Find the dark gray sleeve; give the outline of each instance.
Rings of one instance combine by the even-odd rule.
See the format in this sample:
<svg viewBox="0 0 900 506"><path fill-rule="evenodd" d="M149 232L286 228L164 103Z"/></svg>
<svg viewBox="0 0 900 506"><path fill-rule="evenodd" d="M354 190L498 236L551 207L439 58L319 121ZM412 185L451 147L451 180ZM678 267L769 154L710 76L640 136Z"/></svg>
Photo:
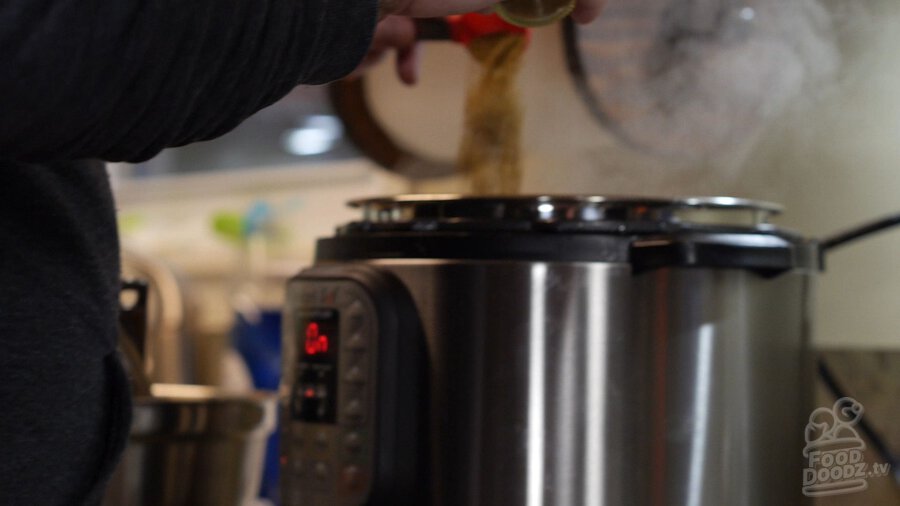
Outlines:
<svg viewBox="0 0 900 506"><path fill-rule="evenodd" d="M0 158L39 161L87 158L138 161L151 157L164 148L209 139L227 132L256 111L276 101L300 83L317 84L334 80L350 72L365 55L377 18L377 0L9 0L0 4Z"/></svg>

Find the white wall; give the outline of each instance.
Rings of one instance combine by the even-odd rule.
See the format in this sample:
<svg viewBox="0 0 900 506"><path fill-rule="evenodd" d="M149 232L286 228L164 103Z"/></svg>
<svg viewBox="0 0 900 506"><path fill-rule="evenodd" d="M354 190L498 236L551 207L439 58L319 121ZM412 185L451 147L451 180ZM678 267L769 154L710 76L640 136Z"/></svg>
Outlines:
<svg viewBox="0 0 900 506"><path fill-rule="evenodd" d="M786 118L772 131L746 169L752 174L769 174L768 178L759 176L747 186L762 195L772 194L787 204L789 211L782 220L784 224L815 236L827 235L887 213L900 212L900 49L900 5L896 2L868 2L874 5L875 16L867 23L859 23L844 42L846 64L839 86L832 90L818 106ZM828 258L828 268L821 281L818 304L818 342L823 346L899 347L900 340L900 233L899 229L837 251Z"/></svg>

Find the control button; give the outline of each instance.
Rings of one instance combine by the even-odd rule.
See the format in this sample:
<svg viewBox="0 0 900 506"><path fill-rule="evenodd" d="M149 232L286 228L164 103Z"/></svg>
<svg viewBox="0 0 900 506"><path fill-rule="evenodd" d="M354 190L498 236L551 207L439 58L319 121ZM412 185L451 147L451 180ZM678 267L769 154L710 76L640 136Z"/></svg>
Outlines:
<svg viewBox="0 0 900 506"><path fill-rule="evenodd" d="M365 484L364 473L358 466L350 465L351 466L344 467L341 472L340 479L342 487L352 492L358 492L363 491Z"/></svg>
<svg viewBox="0 0 900 506"><path fill-rule="evenodd" d="M345 380L352 383L363 383L366 379L362 368L358 365L354 365L349 369L345 375Z"/></svg>
<svg viewBox="0 0 900 506"><path fill-rule="evenodd" d="M356 332L351 335L347 341L347 348L351 350L365 350L367 346L366 340L364 336L361 332Z"/></svg>
<svg viewBox="0 0 900 506"><path fill-rule="evenodd" d="M362 421L364 414L364 410L362 402L358 399L352 399L346 404L344 412L348 418L354 421Z"/></svg>
<svg viewBox="0 0 900 506"><path fill-rule="evenodd" d="M302 502L304 495L297 487L291 487L287 488L286 495L286 504L294 505L295 504L302 504Z"/></svg>
<svg viewBox="0 0 900 506"><path fill-rule="evenodd" d="M354 301L347 310L349 327L351 331L356 331L361 330L365 322L365 317L363 311L363 305L358 301Z"/></svg>
<svg viewBox="0 0 900 506"><path fill-rule="evenodd" d="M304 477L306 473L307 467L305 463L302 459L294 457L296 458L289 460L289 467L294 477L299 478Z"/></svg>
<svg viewBox="0 0 900 506"><path fill-rule="evenodd" d="M363 443L361 433L353 431L347 434L344 439L344 445L347 450L352 453L358 453L362 448Z"/></svg>
<svg viewBox="0 0 900 506"><path fill-rule="evenodd" d="M351 314L349 317L351 330L355 330L356 331L361 330L364 324L365 320L364 315L360 313L361 314Z"/></svg>
<svg viewBox="0 0 900 506"><path fill-rule="evenodd" d="M301 418L303 415L303 411L304 397L301 388L295 389L291 398L291 413L294 418Z"/></svg>
<svg viewBox="0 0 900 506"><path fill-rule="evenodd" d="M320 481L327 481L330 475L330 471L327 464L323 462L318 462L315 464L314 471L315 477Z"/></svg>
<svg viewBox="0 0 900 506"><path fill-rule="evenodd" d="M318 431L316 434L315 439L317 446L323 449L327 449L329 445L329 439L328 434L324 431Z"/></svg>

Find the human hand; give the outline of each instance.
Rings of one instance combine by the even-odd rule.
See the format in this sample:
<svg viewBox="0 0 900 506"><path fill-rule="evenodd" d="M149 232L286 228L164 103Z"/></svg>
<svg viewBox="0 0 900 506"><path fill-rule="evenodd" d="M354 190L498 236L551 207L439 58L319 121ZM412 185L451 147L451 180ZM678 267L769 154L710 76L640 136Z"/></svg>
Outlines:
<svg viewBox="0 0 900 506"><path fill-rule="evenodd" d="M380 17L368 54L351 77L357 77L382 59L392 50L397 50L397 73L401 81L409 85L415 84L418 78L418 66L417 29L412 17L439 17L459 13L488 9L500 0L381 0L379 9ZM589 23L598 17L607 0L579 0L571 17L577 22L583 24Z"/></svg>
<svg viewBox="0 0 900 506"><path fill-rule="evenodd" d="M436 17L485 10L501 0L381 0L379 6L380 20L390 15L398 15L416 17ZM590 22L597 18L605 5L607 0L578 0L572 16L575 21L582 24Z"/></svg>
<svg viewBox="0 0 900 506"><path fill-rule="evenodd" d="M417 29L413 18L399 15L389 15L380 21L377 26L368 53L358 67L348 78L356 78L383 59L391 51L396 49L396 66L397 74L401 81L409 85L415 84L418 79L418 52Z"/></svg>
<svg viewBox="0 0 900 506"><path fill-rule="evenodd" d="M379 0L379 11L382 18L392 15L397 15L415 17L440 17L484 10L499 2L501 0Z"/></svg>

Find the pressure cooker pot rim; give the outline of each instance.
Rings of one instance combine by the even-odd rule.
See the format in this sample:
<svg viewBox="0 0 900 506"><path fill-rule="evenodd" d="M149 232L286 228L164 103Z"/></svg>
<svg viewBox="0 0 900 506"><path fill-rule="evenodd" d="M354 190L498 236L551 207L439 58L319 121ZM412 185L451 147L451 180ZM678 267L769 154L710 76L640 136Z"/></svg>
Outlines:
<svg viewBox="0 0 900 506"><path fill-rule="evenodd" d="M624 196L570 195L474 196L452 194L426 194L369 198L351 201L349 205L362 210L362 219L354 224L367 231L431 230L458 231L522 231L644 234L684 229L715 231L745 231L755 233L772 233L778 230L769 223L770 217L783 211L779 204L732 197L651 198Z"/></svg>
<svg viewBox="0 0 900 506"><path fill-rule="evenodd" d="M495 259L541 261L629 262L635 272L671 267L744 268L770 277L794 269L824 270L825 254L840 246L900 225L900 212L818 241L769 222L770 217L782 213L781 205L763 201L723 196L663 198L629 196L559 195L474 196L455 194L413 194L352 200L348 205L362 210L362 218L339 227L333 237L321 239L316 258L321 261L341 261L385 258Z"/></svg>
<svg viewBox="0 0 900 506"><path fill-rule="evenodd" d="M581 194L570 195L550 194L501 195L471 195L447 193L445 194L406 194L355 199L349 202L350 207L361 207L375 205L388 205L445 202L493 202L510 204L547 203L592 203L638 205L661 207L744 208L763 210L775 213L783 213L783 206L768 201L726 196L693 196L666 198L628 195L611 195Z"/></svg>

